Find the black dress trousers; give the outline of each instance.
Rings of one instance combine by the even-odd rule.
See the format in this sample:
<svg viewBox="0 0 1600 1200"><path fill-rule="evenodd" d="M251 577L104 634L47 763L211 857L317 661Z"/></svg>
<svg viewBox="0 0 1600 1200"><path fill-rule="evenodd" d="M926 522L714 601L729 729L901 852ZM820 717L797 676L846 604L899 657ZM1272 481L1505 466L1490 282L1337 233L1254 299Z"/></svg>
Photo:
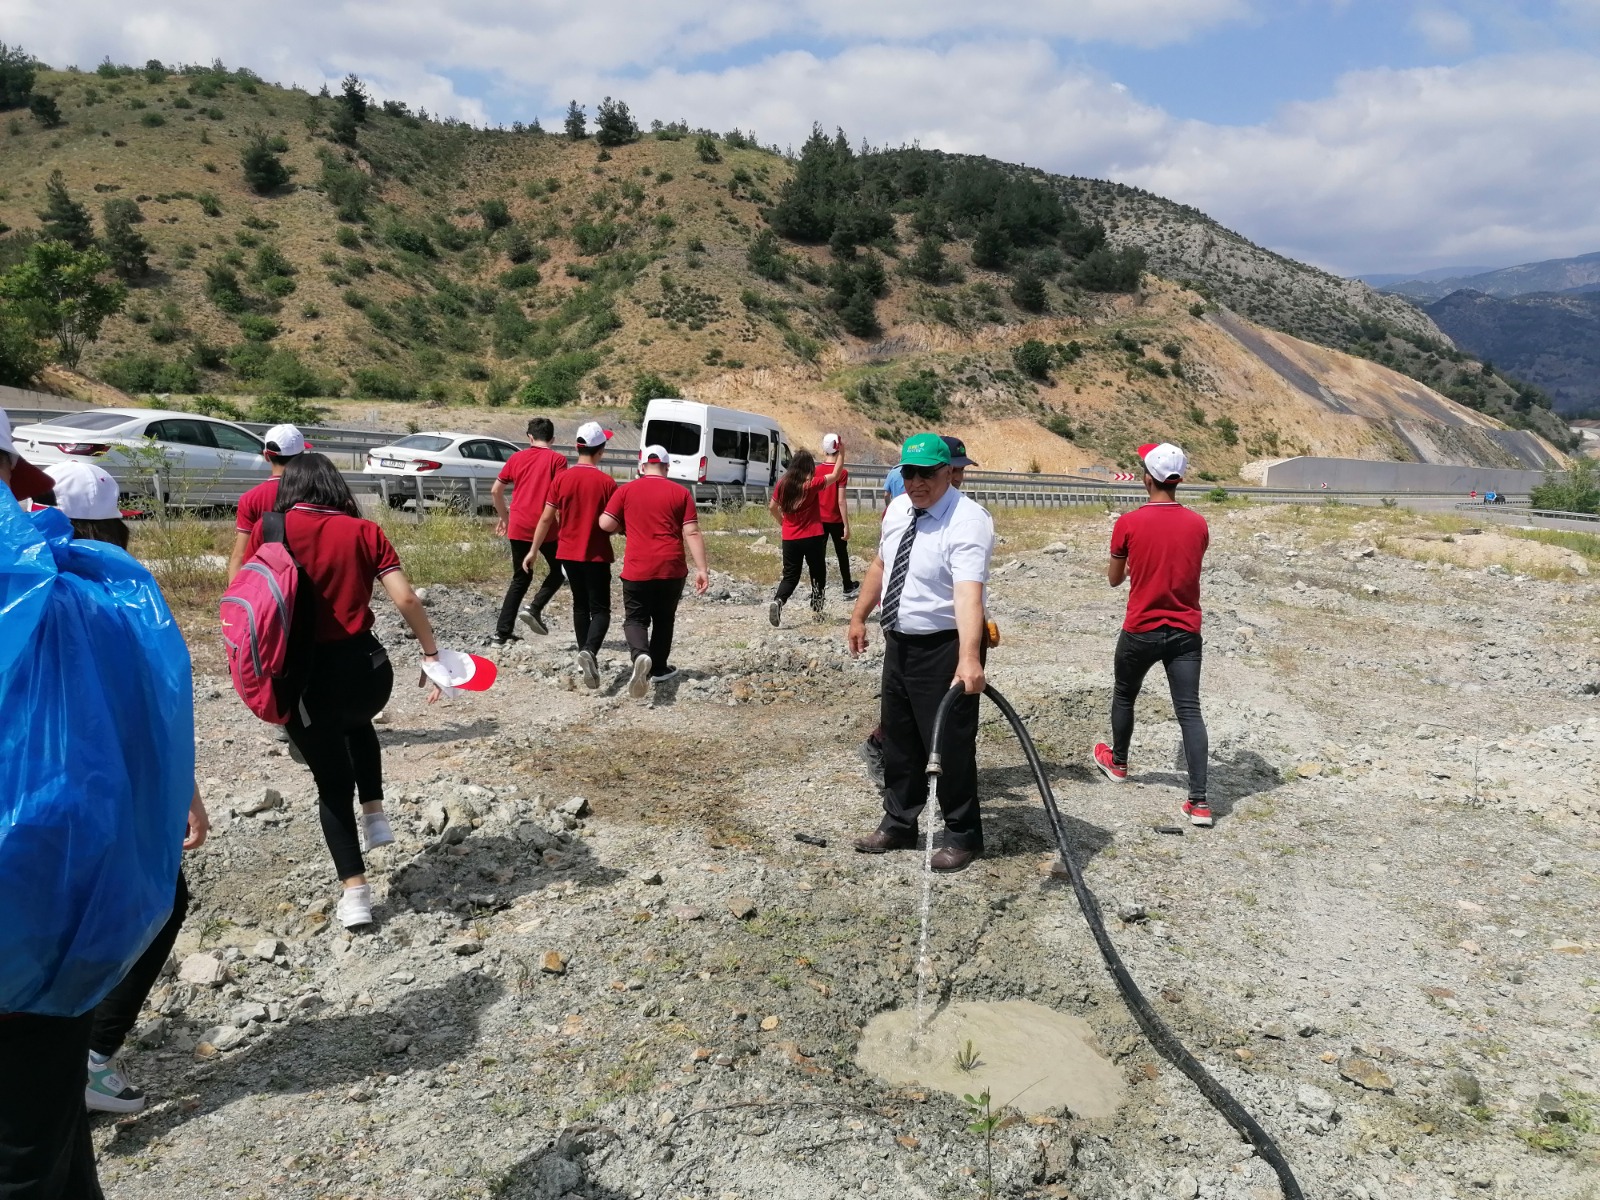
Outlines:
<svg viewBox="0 0 1600 1200"><path fill-rule="evenodd" d="M886 632L880 715L883 741L885 815L879 830L893 835L915 836L919 817L927 801L927 766L936 711L952 685L959 656L959 633L951 631L921 635ZM983 850L975 755L980 697L968 694L958 701L947 719L942 750L943 773L938 781L938 801L948 829L946 844L973 851Z"/></svg>

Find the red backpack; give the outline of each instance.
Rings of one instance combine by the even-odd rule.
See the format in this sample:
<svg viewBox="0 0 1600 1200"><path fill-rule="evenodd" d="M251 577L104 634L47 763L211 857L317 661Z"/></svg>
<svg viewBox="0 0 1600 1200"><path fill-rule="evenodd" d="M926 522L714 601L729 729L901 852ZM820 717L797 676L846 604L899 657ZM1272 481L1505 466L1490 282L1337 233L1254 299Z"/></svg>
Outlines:
<svg viewBox="0 0 1600 1200"><path fill-rule="evenodd" d="M303 688L306 651L310 638L310 584L287 546L284 513L268 512L261 517L263 543L227 588L220 603L220 618L233 685L246 706L264 722L282 725L288 722Z"/></svg>

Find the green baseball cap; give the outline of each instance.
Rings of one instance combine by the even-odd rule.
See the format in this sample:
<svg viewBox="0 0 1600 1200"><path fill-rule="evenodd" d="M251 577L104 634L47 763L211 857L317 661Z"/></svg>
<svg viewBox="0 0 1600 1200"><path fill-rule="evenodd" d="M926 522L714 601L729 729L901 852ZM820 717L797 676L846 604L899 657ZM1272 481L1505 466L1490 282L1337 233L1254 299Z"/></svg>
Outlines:
<svg viewBox="0 0 1600 1200"><path fill-rule="evenodd" d="M901 465L932 467L951 465L951 456L949 447L939 435L929 432L913 434L903 442L900 460Z"/></svg>

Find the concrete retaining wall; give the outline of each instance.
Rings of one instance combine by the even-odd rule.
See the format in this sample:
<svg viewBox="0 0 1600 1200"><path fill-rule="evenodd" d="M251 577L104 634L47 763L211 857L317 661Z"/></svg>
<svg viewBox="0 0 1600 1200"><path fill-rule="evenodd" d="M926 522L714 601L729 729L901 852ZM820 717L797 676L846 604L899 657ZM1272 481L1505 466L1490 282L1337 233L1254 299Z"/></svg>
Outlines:
<svg viewBox="0 0 1600 1200"><path fill-rule="evenodd" d="M1480 494L1492 490L1511 496L1524 496L1544 479L1540 471L1448 465L1330 458L1296 457L1267 466L1263 486L1277 488L1320 489L1325 483L1329 491L1400 493L1440 493L1457 492L1464 496L1475 490Z"/></svg>

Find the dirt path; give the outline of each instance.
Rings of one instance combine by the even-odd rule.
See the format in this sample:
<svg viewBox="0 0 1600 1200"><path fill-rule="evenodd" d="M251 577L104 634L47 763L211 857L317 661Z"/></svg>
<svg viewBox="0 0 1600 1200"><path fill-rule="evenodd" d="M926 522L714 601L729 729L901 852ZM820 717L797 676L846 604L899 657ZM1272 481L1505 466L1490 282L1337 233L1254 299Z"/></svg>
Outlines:
<svg viewBox="0 0 1600 1200"><path fill-rule="evenodd" d="M983 1151L960 1101L930 1088L881 1085L854 1062L861 1026L914 996L920 855L861 858L847 847L876 821L877 801L853 750L874 719L876 660L851 663L842 646L843 612L773 631L755 585L719 578L727 598L689 604L680 625L682 680L649 705L619 695L624 657L615 626L599 694L576 687L559 635L507 651L494 693L427 712L404 672L383 735L398 845L374 856L380 924L355 938L330 928L331 872L318 831L311 783L214 677L197 683L201 773L218 830L189 868L198 901L178 953L221 952L228 977L215 987L165 980L128 1066L160 1102L138 1118L97 1128L108 1195L123 1198L258 1197L976 1197ZM1594 585L1412 561L1369 546L1430 532L1403 514L1230 509L1213 511L1204 692L1218 827L1163 836L1183 793L1177 729L1157 677L1142 698L1129 787L1111 788L1086 769L1087 746L1104 733L1111 649L1123 599L1102 581L1105 515L1002 516L992 607L1006 634L991 676L1023 712L1048 759L1087 874L1132 971L1168 1021L1282 1144L1310 1197L1529 1197L1594 1200L1599 1110L1600 711L1582 689L1600 677ZM1116 1116L1090 1121L1061 1108L1009 1124L995 1135L997 1196L1272 1198L1273 1178L1177 1073L1152 1054L1118 1000L1069 893L1046 874L1052 844L1016 749L990 712L979 747L990 854L962 875L936 881L932 945L940 1004L1025 999L1084 1020L1128 1087ZM468 644L488 628L496 597L452 586L429 595L446 644ZM270 785L284 806L233 818ZM379 630L406 662L397 622ZM758 560L747 536L728 560Z"/></svg>

